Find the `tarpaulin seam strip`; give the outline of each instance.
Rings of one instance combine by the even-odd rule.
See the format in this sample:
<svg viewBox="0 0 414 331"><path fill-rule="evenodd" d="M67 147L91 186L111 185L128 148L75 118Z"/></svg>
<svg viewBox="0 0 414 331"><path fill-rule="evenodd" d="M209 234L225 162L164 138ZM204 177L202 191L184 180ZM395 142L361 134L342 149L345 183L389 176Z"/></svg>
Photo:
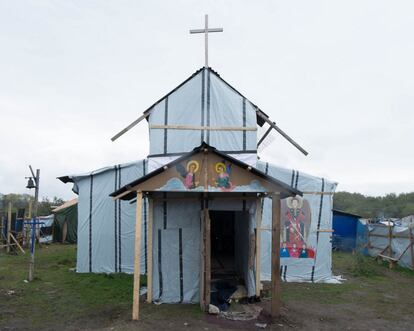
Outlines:
<svg viewBox="0 0 414 331"><path fill-rule="evenodd" d="M323 197L325 195L321 194L318 219L317 230L321 229L320 228L320 226L322 215ZM325 192L324 191L324 178L322 178L322 180L321 193ZM319 234L319 230L317 233L317 242L318 244Z"/></svg>
<svg viewBox="0 0 414 331"><path fill-rule="evenodd" d="M93 174L91 174L90 177L90 197L89 220L89 272L92 272L92 206L93 200L92 196L93 192Z"/></svg>
<svg viewBox="0 0 414 331"><path fill-rule="evenodd" d="M296 174L295 188L296 190L298 186L299 172L299 171L297 171Z"/></svg>
<svg viewBox="0 0 414 331"><path fill-rule="evenodd" d="M166 192L164 192L163 195L163 200L164 198L163 205L163 223L164 229L167 229L167 207L168 209L166 198Z"/></svg>
<svg viewBox="0 0 414 331"><path fill-rule="evenodd" d="M183 250L182 243L183 245L182 236L182 228L179 228L179 260L180 278L180 302L183 302L184 297L183 288Z"/></svg>
<svg viewBox="0 0 414 331"><path fill-rule="evenodd" d="M147 239L148 241L147 234L147 198L144 198L144 241L144 260L145 270L145 274L147 274L147 255L148 257L147 248ZM143 174L145 177L146 173L146 164L144 159L143 161Z"/></svg>
<svg viewBox="0 0 414 331"><path fill-rule="evenodd" d="M295 172L295 171L293 168L292 170L291 185L289 186L293 187Z"/></svg>
<svg viewBox="0 0 414 331"><path fill-rule="evenodd" d="M113 271L117 272L118 270L118 250L117 246L118 242L118 226L117 222L118 222L117 218L118 212L117 210L118 202L116 199L114 202L114 220L115 230L114 235L115 247L114 245L115 251L115 270ZM118 188L118 168L119 167L115 166L115 192Z"/></svg>
<svg viewBox="0 0 414 331"><path fill-rule="evenodd" d="M315 270L315 266L316 265L312 266L311 279L312 282L314 282L314 274Z"/></svg>
<svg viewBox="0 0 414 331"><path fill-rule="evenodd" d="M210 126L210 83L211 85L210 76L210 72L208 69L207 74L207 126ZM209 144L210 140L210 132L208 129L206 133L207 137L207 144Z"/></svg>
<svg viewBox="0 0 414 331"><path fill-rule="evenodd" d="M246 127L246 100L247 99L243 98L243 127ZM243 150L246 150L246 131L243 131Z"/></svg>
<svg viewBox="0 0 414 331"><path fill-rule="evenodd" d="M163 293L163 286L162 269L162 265L161 252L162 248L161 239L161 229L158 229L158 264L159 282L159 298L160 300Z"/></svg>
<svg viewBox="0 0 414 331"><path fill-rule="evenodd" d="M119 203L118 208L118 240L119 238L118 247L118 254L119 262L118 264L119 272L122 272L122 249L121 245L122 243L122 239L121 222L122 224L121 215L122 217L121 210L121 199L118 199ZM119 178L118 179L118 183L119 189L120 189L122 185L121 182L121 165L118 165L118 174Z"/></svg>
<svg viewBox="0 0 414 331"><path fill-rule="evenodd" d="M201 95L201 126L204 126L205 108L205 70L203 70L202 73L202 83L201 90L202 88ZM201 144L204 140L204 130L201 130Z"/></svg>
<svg viewBox="0 0 414 331"><path fill-rule="evenodd" d="M165 102L165 106L164 121L164 125L168 125L168 97L166 97ZM168 132L168 128L164 129L164 154L168 153L167 152L167 148L168 136L167 138Z"/></svg>

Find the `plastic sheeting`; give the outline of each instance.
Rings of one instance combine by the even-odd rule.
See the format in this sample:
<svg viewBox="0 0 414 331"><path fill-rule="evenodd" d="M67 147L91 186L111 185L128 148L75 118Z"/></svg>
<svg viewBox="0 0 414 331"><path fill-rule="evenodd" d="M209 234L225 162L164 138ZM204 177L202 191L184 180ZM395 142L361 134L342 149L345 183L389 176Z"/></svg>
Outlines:
<svg viewBox="0 0 414 331"><path fill-rule="evenodd" d="M90 173L71 176L74 183L74 189L79 194L78 211L78 245L77 272L122 272L133 273L135 213L135 204L123 201L115 201L108 196L117 188L142 176L148 172L148 162L144 160L106 168ZM200 227L201 207L198 201L178 201L154 202L153 257L153 300L161 302L198 302L200 286ZM311 228L307 240L308 245L316 248L316 255L314 259L281 258L281 278L286 281L301 281L328 282L332 280L331 265L331 232L318 232L318 229L331 229L332 221L332 194L319 194L315 192L333 193L337 184L322 179L275 166L258 161L257 168L282 181L305 192L305 198L311 207ZM244 227L239 227L236 237L241 236L240 242L248 243L250 239L242 237L254 233L255 225L256 201L231 199L221 200L217 198L209 201L209 210L232 210L246 216ZM264 199L262 211L261 280L270 280L271 254L271 199ZM248 245L241 245L240 250L239 270L243 273L249 296L255 295L255 270L248 267L249 252ZM141 251L141 272L146 274L146 258L148 253L146 245L148 206L148 202L144 200L142 229L143 237Z"/></svg>
<svg viewBox="0 0 414 331"><path fill-rule="evenodd" d="M133 273L134 251L135 205L120 200L114 201L108 194L147 173L147 162L143 160L136 162L118 165L101 169L90 173L70 176L74 183L74 192L79 194L78 207L78 238L77 261L77 272L94 272L101 273L124 272ZM142 227L143 239L146 239L146 232L148 209L148 202L144 199L143 208L143 217ZM142 240L141 272L146 274L146 240Z"/></svg>
<svg viewBox="0 0 414 331"><path fill-rule="evenodd" d="M412 264L411 249L408 247L410 243L410 229L414 237L414 229L413 225L409 226L397 226L392 226L391 232L392 236L391 245L392 252L391 257L395 258L399 258L398 264L406 268L414 269ZM369 255L375 257L384 250L386 251L382 254L389 256L389 251L385 250L389 245L389 235L390 227L382 224L367 224L367 230L368 230L366 247L367 246Z"/></svg>
<svg viewBox="0 0 414 331"><path fill-rule="evenodd" d="M252 103L227 84L211 69L203 68L190 79L152 107L149 118L150 136L150 156L165 156L176 153L185 153L191 151L195 146L199 146L203 141L223 152L233 152L254 154L256 150L257 138L257 124L255 108ZM246 128L246 130L219 130L171 128L163 128L167 126L192 126L217 128L230 127Z"/></svg>
<svg viewBox="0 0 414 331"><path fill-rule="evenodd" d="M316 282L327 282L332 280L332 273L331 269L332 261L332 233L319 230L332 230L332 217L333 195L337 184L323 178L319 178L295 171L278 167L259 161L257 165L258 169L296 188L304 193L304 199L308 201L311 213L311 221L309 234L306 240L307 246L315 248L315 258L303 258L281 257L281 268L280 273L283 281L292 281L303 282L307 281ZM262 259L261 272L261 280L270 280L271 276L271 232L272 204L270 198L264 199L262 215L262 230L261 255Z"/></svg>

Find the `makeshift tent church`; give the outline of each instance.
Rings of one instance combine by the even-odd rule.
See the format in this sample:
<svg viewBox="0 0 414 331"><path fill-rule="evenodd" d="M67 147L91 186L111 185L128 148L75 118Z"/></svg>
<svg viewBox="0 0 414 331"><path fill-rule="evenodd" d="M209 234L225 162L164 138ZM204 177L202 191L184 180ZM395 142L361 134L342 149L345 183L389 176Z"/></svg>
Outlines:
<svg viewBox="0 0 414 331"><path fill-rule="evenodd" d="M145 118L149 122L149 154L146 160L106 168L81 175L66 176L59 178L64 182L74 182L74 191L79 195L78 251L77 272L134 272L133 319L139 318L139 273L146 273L148 277L148 302L198 302L205 310L210 302L215 281L222 279L242 282L246 287L248 296L260 296L260 280L271 280L272 302L272 317L279 315L280 278L290 281L332 281L331 266L332 198L336 184L323 179L284 169L257 160L257 148L273 128L303 153L308 153L284 132L261 110L220 77L208 64L208 33L223 32L221 28L208 29L208 15L205 15L205 29L190 30L190 33L203 33L205 37L205 65L181 84L150 107L136 120L112 138L113 142ZM257 126L269 125L268 131L257 141Z"/></svg>
<svg viewBox="0 0 414 331"><path fill-rule="evenodd" d="M78 199L74 199L70 200L52 210L53 215L54 213L53 232L53 241L57 242L68 243L76 243L77 239L78 207L77 209Z"/></svg>
<svg viewBox="0 0 414 331"><path fill-rule="evenodd" d="M283 280L292 281L328 282L333 280L331 269L332 196L337 184L324 179L311 176L294 170L282 168L257 160L257 125L264 125L268 117L257 107L226 82L210 68L202 68L147 110L142 117L148 119L150 134L150 154L147 159L126 164L122 164L79 175L59 177L64 182L74 182L74 192L79 195L78 212L78 243L77 272L134 272L134 254L135 202L113 199L108 194L132 187L133 183L161 171L168 164L193 152L194 148L204 143L209 151L212 147L220 156L216 163L223 166L215 170L224 189L221 193L206 191L214 196L209 201L209 211L230 212L230 226L233 230L231 241L241 255L233 254L244 261L233 261L233 264L242 264L241 273L250 295L258 294L256 285L262 280L271 280L271 235L272 203L265 191L248 187L246 191L233 189L232 175L228 173L227 166L238 162L265 175L268 181L274 180L286 186L291 195L302 192L304 197L282 199L281 224L281 261L280 274ZM151 267L153 280L149 299L161 302L199 302L204 290L201 284L200 261L200 221L203 211L202 202L202 161L190 164L183 161L180 171L173 182L168 182L167 189L157 188L157 200L150 211L148 196L144 195L142 206L142 230L140 272L147 273ZM254 234L255 248L261 251L254 257L254 250L237 246L237 235ZM169 199L169 192L182 192L181 196ZM258 259L252 270L245 268L251 266L252 257ZM242 222L246 223L245 228L235 229ZM196 191L199 196L186 196L188 190L194 195ZM217 219L224 219L224 214L216 214ZM212 226L216 222L210 214ZM148 225L152 213L153 223ZM260 278L254 276L260 270Z"/></svg>

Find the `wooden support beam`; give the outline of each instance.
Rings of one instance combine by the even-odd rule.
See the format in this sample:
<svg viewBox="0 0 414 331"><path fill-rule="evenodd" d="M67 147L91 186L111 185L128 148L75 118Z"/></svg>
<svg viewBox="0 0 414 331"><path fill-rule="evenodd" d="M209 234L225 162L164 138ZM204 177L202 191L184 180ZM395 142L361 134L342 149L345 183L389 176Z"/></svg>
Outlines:
<svg viewBox="0 0 414 331"><path fill-rule="evenodd" d="M137 194L136 215L135 234L135 247L134 270L134 274L133 297L133 305L132 320L139 320L139 303L140 281L140 269L141 247L141 238L142 216L142 192L138 191Z"/></svg>
<svg viewBox="0 0 414 331"><path fill-rule="evenodd" d="M222 131L257 131L257 126L251 127L227 126L217 127L206 126L184 125L161 125L153 124L148 127L151 129L160 129L181 130L195 130Z"/></svg>
<svg viewBox="0 0 414 331"><path fill-rule="evenodd" d="M111 141L115 141L117 139L132 128L144 119L150 115L151 111L149 112L145 112L137 119L130 124L129 125L114 136L111 139Z"/></svg>
<svg viewBox="0 0 414 331"><path fill-rule="evenodd" d="M208 307L210 303L211 289L211 225L208 208L204 208L205 226L205 309L208 310Z"/></svg>
<svg viewBox="0 0 414 331"><path fill-rule="evenodd" d="M257 149L265 139L269 133L270 133L273 128L274 127L270 126L269 127L267 130L260 139L258 143L257 144Z"/></svg>
<svg viewBox="0 0 414 331"><path fill-rule="evenodd" d="M257 109L256 114L266 122L287 140L298 149L305 155L306 155L309 153L305 150L297 143L282 130L273 122L267 117L261 113L261 111Z"/></svg>
<svg viewBox="0 0 414 331"><path fill-rule="evenodd" d="M389 251L388 253L389 257L392 257L392 251L393 253L392 248L392 227L389 223L388 240L389 238Z"/></svg>
<svg viewBox="0 0 414 331"><path fill-rule="evenodd" d="M152 302L153 278L153 199L149 199L149 205L147 231L147 302L150 303Z"/></svg>
<svg viewBox="0 0 414 331"><path fill-rule="evenodd" d="M14 235L10 233L10 237L14 242L15 244L24 255L25 253L25 252L21 246L18 242L17 239L13 236Z"/></svg>
<svg viewBox="0 0 414 331"><path fill-rule="evenodd" d="M200 271L200 307L203 311L205 308L205 217L205 213L204 208L205 200L201 199L201 203L203 207L200 217Z"/></svg>
<svg viewBox="0 0 414 331"><path fill-rule="evenodd" d="M256 247L255 251L256 255L255 268L255 277L256 285L255 283L256 291L256 297L260 297L261 284L260 280L261 268L261 232L262 214L262 210L261 205L262 199L257 199L256 202L256 217L255 215L256 221Z"/></svg>
<svg viewBox="0 0 414 331"><path fill-rule="evenodd" d="M7 227L7 247L6 249L8 254L10 251L11 237L11 228L12 208L12 204L10 201L8 204L8 210Z"/></svg>
<svg viewBox="0 0 414 331"><path fill-rule="evenodd" d="M279 272L280 268L280 227L281 209L280 194L273 194L272 201L272 236L271 259L271 316L273 320L279 319L280 314L280 276Z"/></svg>

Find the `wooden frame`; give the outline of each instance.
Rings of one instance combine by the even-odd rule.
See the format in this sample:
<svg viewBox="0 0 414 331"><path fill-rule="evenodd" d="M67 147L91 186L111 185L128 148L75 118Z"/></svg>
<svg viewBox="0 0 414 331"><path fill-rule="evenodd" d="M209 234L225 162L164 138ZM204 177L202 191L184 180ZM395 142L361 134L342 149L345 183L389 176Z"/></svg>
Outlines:
<svg viewBox="0 0 414 331"><path fill-rule="evenodd" d="M256 202L256 216L255 214L256 222L256 246L255 253L256 257L255 264L255 278L256 296L260 298L261 288L261 283L260 279L261 269L261 233L262 213L262 209L261 202L262 204L262 199L257 199Z"/></svg>
<svg viewBox="0 0 414 331"><path fill-rule="evenodd" d="M272 194L272 237L271 260L271 316L274 321L280 316L280 277L279 273L280 267L280 229L281 209L280 194Z"/></svg>
<svg viewBox="0 0 414 331"><path fill-rule="evenodd" d="M136 213L135 236L134 272L133 295L133 305L132 320L139 320L139 312L140 278L140 269L141 247L141 234L142 212L142 191L137 191Z"/></svg>
<svg viewBox="0 0 414 331"><path fill-rule="evenodd" d="M153 279L153 199L149 199L149 203L148 206L149 210L148 213L147 236L147 302L150 303L152 302Z"/></svg>

